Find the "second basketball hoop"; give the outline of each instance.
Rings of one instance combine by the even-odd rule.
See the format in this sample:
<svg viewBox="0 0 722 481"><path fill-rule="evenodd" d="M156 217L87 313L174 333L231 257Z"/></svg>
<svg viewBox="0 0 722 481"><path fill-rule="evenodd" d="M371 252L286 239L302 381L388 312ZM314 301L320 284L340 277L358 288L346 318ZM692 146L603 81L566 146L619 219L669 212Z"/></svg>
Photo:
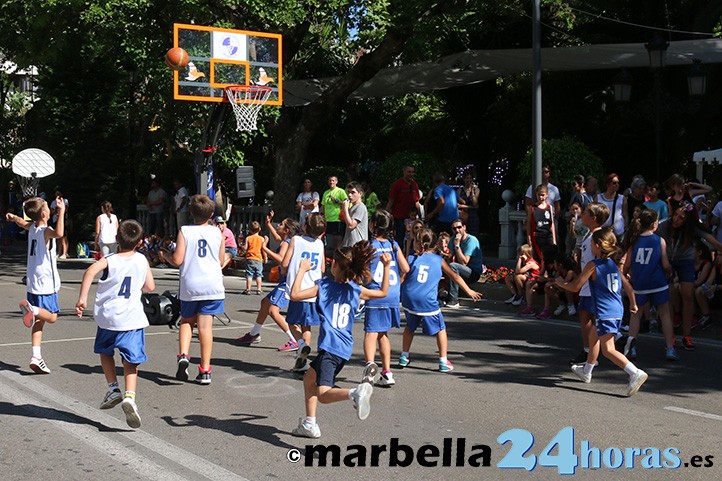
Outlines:
<svg viewBox="0 0 722 481"><path fill-rule="evenodd" d="M272 88L256 85L251 85L247 86L239 85L225 87L225 94L227 99L230 103L237 121L237 131L246 131L257 130L257 117L261 108L267 101L272 91Z"/></svg>

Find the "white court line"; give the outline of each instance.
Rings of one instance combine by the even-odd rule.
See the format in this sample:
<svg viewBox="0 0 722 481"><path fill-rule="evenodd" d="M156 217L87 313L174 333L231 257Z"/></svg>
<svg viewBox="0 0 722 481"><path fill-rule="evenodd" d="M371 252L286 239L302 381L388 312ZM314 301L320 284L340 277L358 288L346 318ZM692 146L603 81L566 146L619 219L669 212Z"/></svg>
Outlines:
<svg viewBox="0 0 722 481"><path fill-rule="evenodd" d="M110 438L119 435L141 446L146 450L157 454L195 473L204 479L226 481L248 481L247 479L181 448L176 446L142 430L126 431L103 434L95 428L85 425L57 420L46 420L115 460L127 465L132 469L151 479L170 480L182 480L186 479L153 462L142 454L140 449L129 449L123 440L115 441ZM13 395L9 399L16 405L21 403L38 406L54 407L42 399L51 400L61 406L60 413L64 410L112 428L127 430L127 426L117 419L64 394L40 382L11 371L0 371L0 375L6 379L34 392L40 396L26 396L4 383L0 383L0 393L8 392Z"/></svg>
<svg viewBox="0 0 722 481"><path fill-rule="evenodd" d="M681 413L713 420L722 421L722 416L708 413L681 408L673 406L668 406L663 408L666 410Z"/></svg>

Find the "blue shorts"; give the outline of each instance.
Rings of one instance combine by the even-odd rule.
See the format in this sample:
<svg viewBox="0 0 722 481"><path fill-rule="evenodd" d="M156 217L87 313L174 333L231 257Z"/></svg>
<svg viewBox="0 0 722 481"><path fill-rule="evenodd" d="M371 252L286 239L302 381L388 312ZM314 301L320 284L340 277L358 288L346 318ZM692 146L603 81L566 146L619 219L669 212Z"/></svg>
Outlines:
<svg viewBox="0 0 722 481"><path fill-rule="evenodd" d="M279 309L283 310L287 309L289 303L289 299L285 295L286 290L286 286L285 282L277 286L266 296L269 300L272 305L279 307Z"/></svg>
<svg viewBox="0 0 722 481"><path fill-rule="evenodd" d="M608 334L614 334L618 333L621 325L621 319L613 320L601 320L598 319L594 321L597 332L598 338Z"/></svg>
<svg viewBox="0 0 722 481"><path fill-rule="evenodd" d="M263 262L256 260L247 260L246 273L246 279L257 279L263 277Z"/></svg>
<svg viewBox="0 0 722 481"><path fill-rule="evenodd" d="M321 322L320 317L316 309L316 302L303 302L289 301L286 317L286 323L303 326L318 326Z"/></svg>
<svg viewBox="0 0 722 481"><path fill-rule="evenodd" d="M236 248L226 246L225 248L225 252L230 254L234 257L237 256L238 253L238 249Z"/></svg>
<svg viewBox="0 0 722 481"><path fill-rule="evenodd" d="M413 333L421 322L422 327L422 334L431 336L435 335L446 328L442 312L429 316L421 316L407 312L406 310L405 314L407 326Z"/></svg>
<svg viewBox="0 0 722 481"><path fill-rule="evenodd" d="M97 354L102 354L110 356L114 356L114 350L117 349L124 360L131 364L137 365L147 361L147 357L145 352L144 329L139 329L127 331L114 331L108 330L98 327L93 351Z"/></svg>
<svg viewBox="0 0 722 481"><path fill-rule="evenodd" d="M593 316L595 315L595 305L593 300L591 296L584 296L580 297L578 306L577 311L585 311L589 313Z"/></svg>
<svg viewBox="0 0 722 481"><path fill-rule="evenodd" d="M316 384L318 386L334 387L336 378L338 374L344 366L347 360L326 351L321 350L315 358L311 361L310 365L316 372L317 377Z"/></svg>
<svg viewBox="0 0 722 481"><path fill-rule="evenodd" d="M365 310L364 329L365 332L386 332L395 327L396 328L400 327L400 311L398 307L372 307L367 305Z"/></svg>
<svg viewBox="0 0 722 481"><path fill-rule="evenodd" d="M212 315L222 314L225 312L224 305L224 299L218 300L185 301L180 300L180 311L181 317L187 319L195 317L197 314Z"/></svg>
<svg viewBox="0 0 722 481"><path fill-rule="evenodd" d="M640 307L644 306L649 301L653 306L657 306L662 305L669 302L670 297L669 292L669 288L665 288L664 290L658 292L642 294L635 292L635 299L638 306Z"/></svg>
<svg viewBox="0 0 722 481"><path fill-rule="evenodd" d="M46 295L34 294L27 292L27 298L28 302L33 306L45 309L51 313L58 313L60 312L57 293L49 294Z"/></svg>
<svg viewBox="0 0 722 481"><path fill-rule="evenodd" d="M673 270L677 275L679 282L684 282L693 283L695 280L696 274L695 276L694 259L687 259L685 260L675 260L677 261L670 260L670 263Z"/></svg>

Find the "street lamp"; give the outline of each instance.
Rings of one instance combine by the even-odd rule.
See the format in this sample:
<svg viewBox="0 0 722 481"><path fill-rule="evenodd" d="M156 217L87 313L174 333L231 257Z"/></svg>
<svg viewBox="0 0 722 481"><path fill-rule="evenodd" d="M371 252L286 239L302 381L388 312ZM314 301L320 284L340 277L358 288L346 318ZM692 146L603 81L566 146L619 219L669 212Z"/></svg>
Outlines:
<svg viewBox="0 0 722 481"><path fill-rule="evenodd" d="M655 33L655 35L650 42L645 44L645 48L647 49L649 55L650 67L653 69L657 69L665 67L666 63L666 53L669 46L669 42L665 41L661 35Z"/></svg>
<svg viewBox="0 0 722 481"><path fill-rule="evenodd" d="M706 91L706 77L707 75L706 68L699 59L693 59L693 63L689 70L687 77L689 95L695 97L704 95Z"/></svg>
<svg viewBox="0 0 722 481"><path fill-rule="evenodd" d="M631 97L633 76L625 69L623 69L612 79L614 90L615 101L620 102L629 102Z"/></svg>
<svg viewBox="0 0 722 481"><path fill-rule="evenodd" d="M655 122L656 178L660 180L662 122L661 117L661 81L662 69L666 64L666 53L670 43L663 39L660 34L655 34L652 40L644 45L649 54L650 68L652 69L654 82L653 87L654 100Z"/></svg>

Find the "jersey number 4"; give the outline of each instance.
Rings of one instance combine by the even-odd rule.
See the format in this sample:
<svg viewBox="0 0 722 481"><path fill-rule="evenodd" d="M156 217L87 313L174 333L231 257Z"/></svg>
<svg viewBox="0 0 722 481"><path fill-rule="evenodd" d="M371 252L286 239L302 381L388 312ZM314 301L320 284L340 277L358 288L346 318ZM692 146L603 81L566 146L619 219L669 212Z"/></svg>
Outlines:
<svg viewBox="0 0 722 481"><path fill-rule="evenodd" d="M653 252L653 248L639 248L636 253L635 262L638 264L645 265L649 264L651 256Z"/></svg>
<svg viewBox="0 0 722 481"><path fill-rule="evenodd" d="M398 283L398 277L396 271L396 262L392 260L390 263L389 281L389 285L393 286ZM383 263L379 262L376 267L373 278L376 283L381 284L383 280L383 272L384 268Z"/></svg>
<svg viewBox="0 0 722 481"><path fill-rule="evenodd" d="M120 289L118 293L118 297L123 297L127 299L130 298L131 294L131 277L129 276L124 278L121 284Z"/></svg>

